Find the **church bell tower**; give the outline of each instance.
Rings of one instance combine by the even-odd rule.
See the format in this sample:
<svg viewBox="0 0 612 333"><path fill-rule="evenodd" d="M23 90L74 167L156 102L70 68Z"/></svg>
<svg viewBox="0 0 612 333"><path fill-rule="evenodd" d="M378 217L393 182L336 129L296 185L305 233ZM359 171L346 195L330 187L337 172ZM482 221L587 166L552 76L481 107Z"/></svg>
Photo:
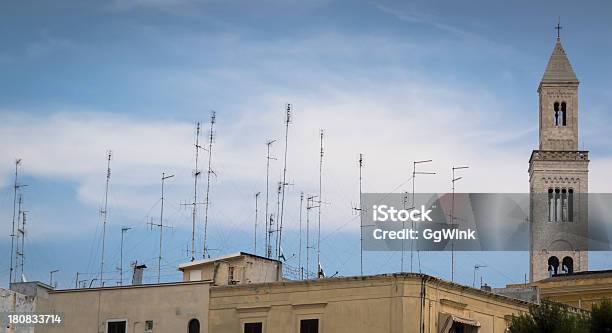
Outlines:
<svg viewBox="0 0 612 333"><path fill-rule="evenodd" d="M551 276L588 270L587 236L588 232L587 198L588 188L588 151L579 151L578 123L579 119L578 104L578 89L579 83L558 36L553 50L538 89L539 99L539 149L532 152L529 164L530 188L531 197L530 202L530 282L538 281Z"/></svg>

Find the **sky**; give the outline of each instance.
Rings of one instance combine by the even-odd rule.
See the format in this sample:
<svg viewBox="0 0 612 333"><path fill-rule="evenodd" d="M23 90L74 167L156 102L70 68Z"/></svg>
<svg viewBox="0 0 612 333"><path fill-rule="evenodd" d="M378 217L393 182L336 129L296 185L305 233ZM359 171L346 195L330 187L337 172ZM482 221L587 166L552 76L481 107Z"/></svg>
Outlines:
<svg viewBox="0 0 612 333"><path fill-rule="evenodd" d="M202 142L208 137L210 112L216 111L212 160L208 238L211 255L254 250L255 193L259 193L257 253L263 254L266 177L266 142L273 139L269 192L271 211L276 208L276 185L282 175L285 103L291 103L293 110L288 139L284 250L288 267L305 266L306 249L299 251L300 194L318 194L320 129L324 131L322 181L321 262L328 275L359 275L359 222L354 210L359 200L357 156L364 153L363 192L403 192L411 189L410 172L414 160L433 159L427 167L437 175L419 177L415 184L417 192L449 192L452 165L469 165L456 189L461 192L528 192L528 158L538 142L537 87L555 42L555 26L561 17L561 40L580 81L580 148L590 150L590 192L612 191L612 148L609 135L612 67L608 63L612 50L610 2L542 1L538 2L444 1L310 1L121 0L112 1L3 1L0 7L0 181L0 263L0 282L8 281L15 158L21 158L20 179L24 210L28 211L24 274L28 280L49 281L49 271L60 269L53 277L61 289L75 286L77 271L86 285L99 274L107 150L112 150L105 261L105 285L118 283L121 227L129 227L123 249L124 278L129 281L129 263L147 263L146 282L156 281L159 244L159 224L161 174L175 174L166 182L165 203L162 281L180 280L177 264L190 260L191 210L183 204L193 201L193 185L195 122L202 122ZM498 286L522 281L528 271L527 252L487 253L458 253L456 281L471 285L475 264L488 266L479 272L485 282ZM399 272L400 253L364 253L364 274ZM421 272L450 279L449 253L421 253ZM612 261L606 253L592 253L590 269L611 269ZM197 255L202 256L204 210L198 208ZM302 210L302 243L305 248L306 211ZM311 233L317 225L317 213L309 213ZM206 192L205 177L198 187L201 199ZM200 166L209 163L205 152L200 157ZM315 253L309 250L311 271Z"/></svg>

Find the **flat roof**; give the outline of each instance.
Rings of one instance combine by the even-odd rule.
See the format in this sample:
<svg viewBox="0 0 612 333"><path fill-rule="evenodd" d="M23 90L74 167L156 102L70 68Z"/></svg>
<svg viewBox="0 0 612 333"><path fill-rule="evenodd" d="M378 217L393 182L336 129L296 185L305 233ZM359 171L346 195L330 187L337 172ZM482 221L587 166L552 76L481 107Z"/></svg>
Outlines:
<svg viewBox="0 0 612 333"><path fill-rule="evenodd" d="M280 261L278 260L265 257L245 252L239 252L221 256L215 257L196 260L190 262L184 263L178 265L178 270L182 270L189 267L197 266L218 261L231 259L243 256L248 256L280 263Z"/></svg>

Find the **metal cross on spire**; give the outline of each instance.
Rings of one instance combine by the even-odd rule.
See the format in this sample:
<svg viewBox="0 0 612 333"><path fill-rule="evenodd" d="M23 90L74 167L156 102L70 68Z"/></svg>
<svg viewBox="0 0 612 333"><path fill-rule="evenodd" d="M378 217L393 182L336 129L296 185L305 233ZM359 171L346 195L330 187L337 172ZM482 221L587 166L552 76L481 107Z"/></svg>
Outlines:
<svg viewBox="0 0 612 333"><path fill-rule="evenodd" d="M555 28L557 31L557 39L560 39L560 30L563 28L560 24L560 16L558 19L558 23Z"/></svg>

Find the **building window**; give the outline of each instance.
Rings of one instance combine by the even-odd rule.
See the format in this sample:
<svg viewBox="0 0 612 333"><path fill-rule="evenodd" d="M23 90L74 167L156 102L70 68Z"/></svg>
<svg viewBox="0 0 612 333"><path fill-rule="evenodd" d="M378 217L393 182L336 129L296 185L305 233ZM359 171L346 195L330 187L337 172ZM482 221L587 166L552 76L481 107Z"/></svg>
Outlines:
<svg viewBox="0 0 612 333"><path fill-rule="evenodd" d="M230 285L235 284L235 280L234 275L235 271L235 267L231 266L229 267L228 268L228 284Z"/></svg>
<svg viewBox="0 0 612 333"><path fill-rule="evenodd" d="M145 322L145 327L144 332L147 333L152 333L153 331L153 322L152 320L148 320L146 321Z"/></svg>
<svg viewBox="0 0 612 333"><path fill-rule="evenodd" d="M554 220L554 210L555 205L554 200L553 190L551 187L548 191L548 220L549 222L553 222Z"/></svg>
<svg viewBox="0 0 612 333"><path fill-rule="evenodd" d="M568 192L568 222L573 222L574 220L574 193L573 189L569 189Z"/></svg>
<svg viewBox="0 0 612 333"><path fill-rule="evenodd" d="M562 263L562 269L565 274L572 274L573 272L573 260L571 257L567 256L563 258Z"/></svg>
<svg viewBox="0 0 612 333"><path fill-rule="evenodd" d="M254 322L252 323L245 323L244 326L244 333L263 333L263 323L261 322Z"/></svg>
<svg viewBox="0 0 612 333"><path fill-rule="evenodd" d="M548 260L548 268L549 276L551 277L558 274L559 263L559 259L555 256L551 256Z"/></svg>
<svg viewBox="0 0 612 333"><path fill-rule="evenodd" d="M107 328L106 332L109 333L126 333L127 322L124 320L120 320L122 321L108 321L107 324Z"/></svg>
<svg viewBox="0 0 612 333"><path fill-rule="evenodd" d="M198 319L191 319L188 324L188 333L199 333L200 331L200 323Z"/></svg>
<svg viewBox="0 0 612 333"><path fill-rule="evenodd" d="M567 122L566 102L558 103L560 102L555 102L554 105L554 117L553 121L555 126L566 126Z"/></svg>
<svg viewBox="0 0 612 333"><path fill-rule="evenodd" d="M306 319L304 320L300 320L300 333L318 333L319 331L319 320L317 319Z"/></svg>

